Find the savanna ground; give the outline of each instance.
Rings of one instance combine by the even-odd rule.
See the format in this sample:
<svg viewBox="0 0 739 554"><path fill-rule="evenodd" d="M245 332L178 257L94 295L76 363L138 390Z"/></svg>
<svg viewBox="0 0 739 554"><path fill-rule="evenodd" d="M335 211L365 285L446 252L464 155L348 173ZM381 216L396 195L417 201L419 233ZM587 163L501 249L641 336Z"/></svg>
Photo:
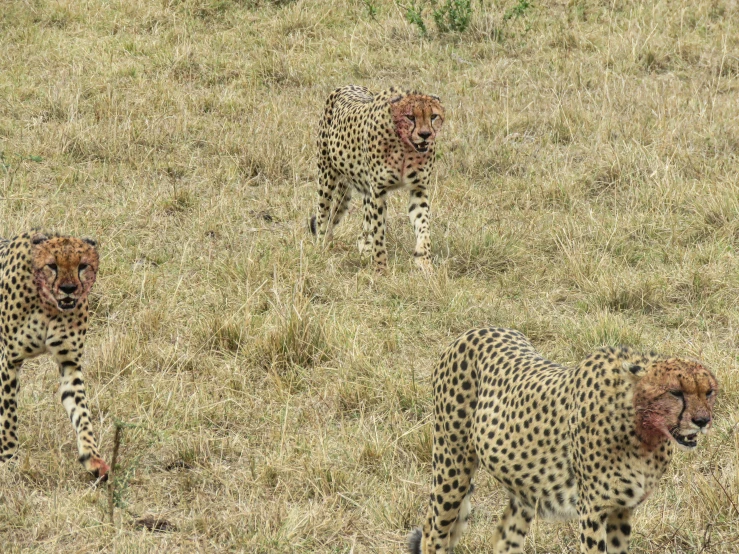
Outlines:
<svg viewBox="0 0 739 554"><path fill-rule="evenodd" d="M693 453L679 453L659 488L637 512L633 549L637 553L723 553L739 551L739 346L735 328L739 322L739 6L733 1L473 2L473 18L466 32L439 33L426 10L427 37L405 18L407 6L392 1L122 0L10 0L0 8L0 234L7 237L34 226L98 238L102 260L84 366L96 432L109 462L116 425L123 425L111 523L108 514L108 486L95 483L76 462L73 433L56 396L56 369L48 358L25 364L21 377L19 459L0 468L0 543L4 552L400 552L408 530L421 521L430 484L431 370L440 353L455 336L474 325L502 325L522 330L546 356L571 365L597 346L618 343L703 359L722 383L713 431ZM316 191L315 128L328 92L348 82L378 88L398 84L441 95L448 111L431 196L435 275L427 278L414 269L405 194L394 194L390 203L389 273L379 277L355 252L361 220L355 204L328 253L314 247L306 230ZM458 551L482 552L505 501L500 487L480 471L472 524ZM536 522L527 542L527 553L575 553L575 525ZM162 521L163 532L150 532L138 520Z"/></svg>

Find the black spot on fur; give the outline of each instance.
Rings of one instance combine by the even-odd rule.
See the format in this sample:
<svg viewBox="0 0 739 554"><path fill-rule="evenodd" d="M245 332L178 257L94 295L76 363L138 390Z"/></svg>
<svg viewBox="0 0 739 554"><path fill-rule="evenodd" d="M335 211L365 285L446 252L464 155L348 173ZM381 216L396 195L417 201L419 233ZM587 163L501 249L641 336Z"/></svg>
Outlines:
<svg viewBox="0 0 739 554"><path fill-rule="evenodd" d="M311 234L315 236L317 234L316 225L316 216L314 215L310 218L309 227Z"/></svg>

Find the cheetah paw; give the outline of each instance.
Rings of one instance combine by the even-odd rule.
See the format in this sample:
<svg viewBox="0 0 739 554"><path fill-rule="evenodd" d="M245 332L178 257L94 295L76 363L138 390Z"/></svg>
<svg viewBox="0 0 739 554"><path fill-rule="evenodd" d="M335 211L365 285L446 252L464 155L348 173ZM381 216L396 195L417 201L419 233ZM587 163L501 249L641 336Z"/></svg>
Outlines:
<svg viewBox="0 0 739 554"><path fill-rule="evenodd" d="M416 266L426 275L430 275L434 274L434 270L433 266L428 258L416 258L415 261Z"/></svg>
<svg viewBox="0 0 739 554"><path fill-rule="evenodd" d="M372 246L371 240L365 237L360 237L357 242L357 247L361 258L371 252Z"/></svg>
<svg viewBox="0 0 739 554"><path fill-rule="evenodd" d="M96 477L105 479L107 475L110 470L110 466L100 457L92 457L84 462L85 469L90 472L94 474Z"/></svg>

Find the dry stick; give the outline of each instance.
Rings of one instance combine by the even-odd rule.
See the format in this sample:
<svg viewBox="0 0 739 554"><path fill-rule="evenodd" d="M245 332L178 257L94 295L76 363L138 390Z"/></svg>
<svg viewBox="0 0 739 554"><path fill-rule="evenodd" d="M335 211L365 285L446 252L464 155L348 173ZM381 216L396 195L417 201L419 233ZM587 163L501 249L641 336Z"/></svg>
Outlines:
<svg viewBox="0 0 739 554"><path fill-rule="evenodd" d="M117 460L121 437L122 425L116 422L116 424L114 439L114 448L111 463L111 467L108 474L108 512L111 525L113 524L114 508L114 492L115 486L113 477L116 469Z"/></svg>

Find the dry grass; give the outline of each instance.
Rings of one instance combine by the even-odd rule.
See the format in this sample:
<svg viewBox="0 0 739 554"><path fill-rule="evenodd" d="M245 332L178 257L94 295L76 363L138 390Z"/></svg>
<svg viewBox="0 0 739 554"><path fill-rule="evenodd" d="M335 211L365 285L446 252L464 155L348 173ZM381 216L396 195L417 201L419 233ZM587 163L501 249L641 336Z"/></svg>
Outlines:
<svg viewBox="0 0 739 554"><path fill-rule="evenodd" d="M680 454L659 489L636 514L634 552L723 553L739 550L739 361L737 357L739 210L739 7L734 0L540 2L520 17L503 18L514 2L476 2L472 28L461 35L421 37L392 0L375 0L376 19L362 1L158 0L16 0L0 8L0 234L7 236L36 225L96 237L103 255L85 367L96 429L109 458L116 422L124 424L113 522L108 521L106 487L94 487L75 460L72 430L55 398L55 370L47 358L24 366L20 408L22 444L19 463L0 466L0 543L4 552L398 552L409 528L420 522L430 479L430 371L439 354L457 334L473 325L492 324L519 328L553 359L571 363L598 345L621 343L704 359L722 382L715 430L694 454ZM448 113L432 195L435 277L426 280L411 265L412 237L401 194L390 201L390 274L379 278L359 259L354 246L360 223L356 208L338 230L334 251L321 253L309 241L307 221L316 189L314 134L324 99L332 88L348 83L410 86L441 95ZM481 473L472 525L460 551L479 552L489 539L504 500L501 490ZM574 525L538 523L527 541L527 553L574 553Z"/></svg>

